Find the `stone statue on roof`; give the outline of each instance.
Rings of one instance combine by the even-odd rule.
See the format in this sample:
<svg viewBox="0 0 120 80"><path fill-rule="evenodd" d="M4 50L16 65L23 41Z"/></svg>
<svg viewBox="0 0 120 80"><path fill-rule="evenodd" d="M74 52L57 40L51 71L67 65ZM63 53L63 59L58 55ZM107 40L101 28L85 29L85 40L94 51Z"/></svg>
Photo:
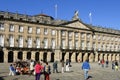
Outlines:
<svg viewBox="0 0 120 80"><path fill-rule="evenodd" d="M76 20L79 19L79 11L77 11L79 10L75 11L74 15L72 19L72 20Z"/></svg>

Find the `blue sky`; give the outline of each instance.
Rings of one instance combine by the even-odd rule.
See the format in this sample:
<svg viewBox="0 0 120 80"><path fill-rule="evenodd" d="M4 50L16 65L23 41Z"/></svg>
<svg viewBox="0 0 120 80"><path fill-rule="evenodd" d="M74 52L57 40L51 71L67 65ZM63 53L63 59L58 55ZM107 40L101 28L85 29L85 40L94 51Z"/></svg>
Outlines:
<svg viewBox="0 0 120 80"><path fill-rule="evenodd" d="M92 13L91 18L92 16L92 24L96 26L101 26L109 28L118 29L120 30L120 0L0 0L0 10L2 11L17 12L23 14L34 15L42 13L49 15L55 18L55 6L57 3L57 18L60 19L67 20L71 20L73 16L75 11L78 10L79 12L79 16L81 20L85 23L91 24L90 23L89 15L90 11Z"/></svg>

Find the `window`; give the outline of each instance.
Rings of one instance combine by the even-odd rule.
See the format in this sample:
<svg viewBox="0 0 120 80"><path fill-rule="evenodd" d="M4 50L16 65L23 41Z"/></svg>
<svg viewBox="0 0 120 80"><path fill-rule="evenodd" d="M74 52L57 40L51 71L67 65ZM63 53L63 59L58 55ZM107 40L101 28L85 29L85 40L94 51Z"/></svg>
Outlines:
<svg viewBox="0 0 120 80"><path fill-rule="evenodd" d="M36 48L40 48L40 38L38 36L36 39Z"/></svg>
<svg viewBox="0 0 120 80"><path fill-rule="evenodd" d="M48 48L48 39L45 38L44 41L44 48Z"/></svg>
<svg viewBox="0 0 120 80"><path fill-rule="evenodd" d="M14 47L14 39L13 35L10 35L9 37L9 41L10 47Z"/></svg>
<svg viewBox="0 0 120 80"><path fill-rule="evenodd" d="M96 39L96 35L95 36L94 34L93 39Z"/></svg>
<svg viewBox="0 0 120 80"><path fill-rule="evenodd" d="M91 48L89 40L87 43L87 49L90 50Z"/></svg>
<svg viewBox="0 0 120 80"><path fill-rule="evenodd" d="M36 28L36 34L40 34L40 28Z"/></svg>
<svg viewBox="0 0 120 80"><path fill-rule="evenodd" d="M65 31L61 31L62 36L65 36Z"/></svg>
<svg viewBox="0 0 120 80"><path fill-rule="evenodd" d="M48 29L46 27L44 30L44 34L47 35L48 33Z"/></svg>
<svg viewBox="0 0 120 80"><path fill-rule="evenodd" d="M82 50L84 50L84 40L83 42L82 40L81 45Z"/></svg>
<svg viewBox="0 0 120 80"><path fill-rule="evenodd" d="M27 41L28 45L28 48L32 48L32 38L30 37L29 36Z"/></svg>
<svg viewBox="0 0 120 80"><path fill-rule="evenodd" d="M90 34L87 34L87 39L90 39Z"/></svg>
<svg viewBox="0 0 120 80"><path fill-rule="evenodd" d="M75 33L75 37L78 37L78 33Z"/></svg>
<svg viewBox="0 0 120 80"><path fill-rule="evenodd" d="M23 32L23 26L19 26L19 32Z"/></svg>
<svg viewBox="0 0 120 80"><path fill-rule="evenodd" d="M2 46L3 48L4 44L4 37L1 33L0 36L0 46Z"/></svg>
<svg viewBox="0 0 120 80"><path fill-rule="evenodd" d="M85 37L85 33L82 33L81 36L82 39L86 38Z"/></svg>
<svg viewBox="0 0 120 80"><path fill-rule="evenodd" d="M51 34L54 36L56 34L55 30L52 30Z"/></svg>
<svg viewBox="0 0 120 80"><path fill-rule="evenodd" d="M52 49L55 49L55 39L52 39L51 41L51 45Z"/></svg>
<svg viewBox="0 0 120 80"><path fill-rule="evenodd" d="M14 25L12 24L10 24L9 31L12 32L14 31Z"/></svg>
<svg viewBox="0 0 120 80"><path fill-rule="evenodd" d="M0 23L0 30L4 30L4 23Z"/></svg>
<svg viewBox="0 0 120 80"><path fill-rule="evenodd" d="M32 27L28 27L28 33L32 33Z"/></svg>
<svg viewBox="0 0 120 80"><path fill-rule="evenodd" d="M69 37L72 37L72 32L68 32Z"/></svg>
<svg viewBox="0 0 120 80"><path fill-rule="evenodd" d="M69 49L72 49L72 40L69 40Z"/></svg>
<svg viewBox="0 0 120 80"><path fill-rule="evenodd" d="M79 49L78 44L79 46L78 40L75 40L75 48L78 49Z"/></svg>
<svg viewBox="0 0 120 80"><path fill-rule="evenodd" d="M64 48L65 50L65 39L62 40L62 46L61 44L63 50Z"/></svg>
<svg viewBox="0 0 120 80"><path fill-rule="evenodd" d="M19 36L18 42L18 46L21 47L23 47L23 36Z"/></svg>

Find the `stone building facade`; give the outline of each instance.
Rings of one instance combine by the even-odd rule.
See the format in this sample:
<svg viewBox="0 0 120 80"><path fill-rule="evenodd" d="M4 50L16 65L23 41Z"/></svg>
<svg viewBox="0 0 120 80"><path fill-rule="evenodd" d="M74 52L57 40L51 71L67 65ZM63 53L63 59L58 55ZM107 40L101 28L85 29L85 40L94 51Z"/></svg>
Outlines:
<svg viewBox="0 0 120 80"><path fill-rule="evenodd" d="M56 20L52 17L47 15L42 14L36 15L31 16L29 15L14 13L10 12L0 11L0 62L3 63L13 62L17 60L27 60L32 59L37 61L42 59L44 61L52 62L57 60L57 61L69 59L72 62L85 61L88 57L90 62L97 62L97 61L102 59L111 61L115 60L119 60L120 62L120 31L96 26L89 25L84 23L79 19L74 17L71 21L60 20Z"/></svg>

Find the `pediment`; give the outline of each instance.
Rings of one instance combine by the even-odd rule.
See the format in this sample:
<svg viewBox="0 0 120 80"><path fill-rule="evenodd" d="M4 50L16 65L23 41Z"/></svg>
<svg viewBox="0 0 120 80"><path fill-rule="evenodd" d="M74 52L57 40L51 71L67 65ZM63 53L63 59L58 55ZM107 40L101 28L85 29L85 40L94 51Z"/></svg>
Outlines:
<svg viewBox="0 0 120 80"><path fill-rule="evenodd" d="M86 25L80 21L79 20L77 21L73 21L72 23L72 21L65 24L63 25L66 26L74 28L78 28L90 30L90 28Z"/></svg>

